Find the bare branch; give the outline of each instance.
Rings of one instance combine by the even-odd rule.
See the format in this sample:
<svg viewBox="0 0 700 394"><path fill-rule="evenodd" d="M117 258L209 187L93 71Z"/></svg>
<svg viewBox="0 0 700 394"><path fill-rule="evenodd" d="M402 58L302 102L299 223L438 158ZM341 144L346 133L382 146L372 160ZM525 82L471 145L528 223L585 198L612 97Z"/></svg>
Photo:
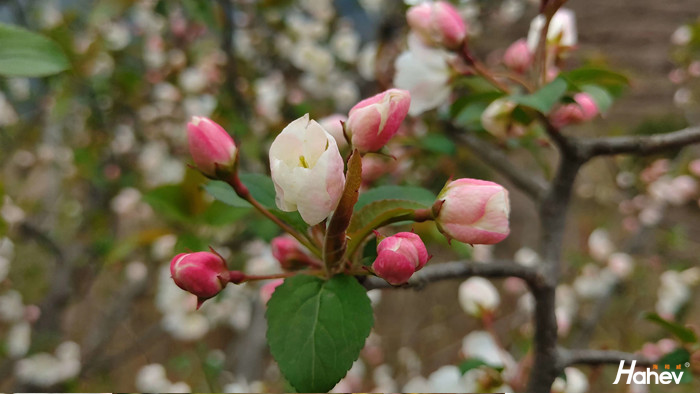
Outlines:
<svg viewBox="0 0 700 394"><path fill-rule="evenodd" d="M462 279L476 276L488 278L498 278L517 277L522 279L532 286L537 286L540 280L537 272L533 268L524 266L508 260L502 260L485 263L466 261L452 262L430 265L413 275L411 279L407 284L399 286L393 286L382 279L377 277L368 277L363 284L367 290L385 288L421 288L430 283L452 279Z"/></svg>
<svg viewBox="0 0 700 394"><path fill-rule="evenodd" d="M524 172L510 161L506 155L487 142L483 141L471 133L460 132L459 135L460 140L466 144L472 151L477 156L483 161L492 167L505 177L515 186L536 201L541 200L547 189L547 182L541 178Z"/></svg>
<svg viewBox="0 0 700 394"><path fill-rule="evenodd" d="M582 349L565 349L559 348L559 365L562 369L568 366L579 364L595 365L608 364L614 364L619 365L620 361L625 361L629 363L636 361L636 366L649 366L653 364L652 361L640 355L620 351L610 350Z"/></svg>
<svg viewBox="0 0 700 394"><path fill-rule="evenodd" d="M581 150L584 157L589 158L606 155L628 154L647 155L696 143L700 143L700 126L695 126L672 132L645 136L634 136L604 137L582 140L574 140Z"/></svg>

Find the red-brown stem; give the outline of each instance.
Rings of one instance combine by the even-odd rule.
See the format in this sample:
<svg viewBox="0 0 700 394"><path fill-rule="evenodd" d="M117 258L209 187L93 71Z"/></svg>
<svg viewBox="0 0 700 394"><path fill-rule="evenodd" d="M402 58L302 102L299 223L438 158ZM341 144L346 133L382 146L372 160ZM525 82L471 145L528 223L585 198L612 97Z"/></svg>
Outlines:
<svg viewBox="0 0 700 394"><path fill-rule="evenodd" d="M319 257L321 256L320 249L315 245L305 236L278 218L256 200L253 198L248 189L239 179L237 172L235 172L226 182L233 188L237 195L248 202L263 215L276 224L283 230L291 235L295 238L315 255Z"/></svg>
<svg viewBox="0 0 700 394"><path fill-rule="evenodd" d="M510 88L506 85L499 81L488 69L488 68L472 55L467 45L465 44L462 49L459 53L464 62L474 70L474 72L483 78L496 88L506 93L510 93Z"/></svg>

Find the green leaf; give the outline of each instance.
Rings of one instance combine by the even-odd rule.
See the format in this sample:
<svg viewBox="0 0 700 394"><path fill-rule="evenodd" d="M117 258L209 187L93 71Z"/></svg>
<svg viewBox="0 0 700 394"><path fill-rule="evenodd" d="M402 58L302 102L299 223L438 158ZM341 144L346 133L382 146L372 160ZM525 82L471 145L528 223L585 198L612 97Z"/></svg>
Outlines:
<svg viewBox="0 0 700 394"><path fill-rule="evenodd" d="M443 135L434 133L430 133L420 139L420 146L425 149L432 152L447 155L453 155L456 151L456 146L453 140Z"/></svg>
<svg viewBox="0 0 700 394"><path fill-rule="evenodd" d="M225 182L221 181L211 181L204 186L205 191L216 199L230 206L240 208L250 208L251 206L248 202L238 196L232 188L232 187Z"/></svg>
<svg viewBox="0 0 700 394"><path fill-rule="evenodd" d="M245 208L238 208L227 205L220 201L215 201L210 205L209 205L203 213L197 218L204 223L213 226L221 226L230 224L241 219L251 211Z"/></svg>
<svg viewBox="0 0 700 394"><path fill-rule="evenodd" d="M62 50L56 42L44 36L16 26L0 23L0 75L11 77L15 76L26 77L41 77L56 74L70 68L68 60Z"/></svg>
<svg viewBox="0 0 700 394"><path fill-rule="evenodd" d="M532 108L542 113L548 113L555 104L557 104L564 95L566 93L568 85L566 81L560 77L559 77L554 80L537 91L528 95L512 95L509 99L521 105Z"/></svg>
<svg viewBox="0 0 700 394"><path fill-rule="evenodd" d="M149 191L142 196L143 200L151 206L158 213L170 219L181 221L187 221L189 217L188 201L180 185L164 185Z"/></svg>
<svg viewBox="0 0 700 394"><path fill-rule="evenodd" d="M460 372L463 374L472 369L474 369L483 366L488 366L488 364L483 361L479 359L473 358L471 358L466 360L459 365Z"/></svg>
<svg viewBox="0 0 700 394"><path fill-rule="evenodd" d="M299 392L326 392L333 388L339 380L343 378L359 355L373 324L373 316L370 301L364 288L352 276L338 275L327 281L317 277L304 275L298 275L287 279L276 289L267 305L266 315L268 322L267 338L271 353L277 362L282 373L289 383Z"/></svg>
<svg viewBox="0 0 700 394"><path fill-rule="evenodd" d="M645 319L652 322L656 324L678 337L682 342L687 343L696 343L698 340L696 333L692 330L677 323L666 320L661 317L655 313L647 313L643 315Z"/></svg>
<svg viewBox="0 0 700 394"><path fill-rule="evenodd" d="M677 348L659 359L656 363L659 367L658 373L665 370L665 364L670 366L669 372L675 373L684 372L680 380L681 383L688 383L692 382L692 373L690 369L686 367L686 363L689 363L691 355L685 348ZM677 371L676 367L681 364L681 369Z"/></svg>
<svg viewBox="0 0 700 394"><path fill-rule="evenodd" d="M604 69L598 68L590 68L586 67L573 70L560 74L560 77L574 85L586 85L591 84L603 86L610 88L613 87L623 87L629 85L629 81L627 77L619 73Z"/></svg>
<svg viewBox="0 0 700 394"><path fill-rule="evenodd" d="M276 208L275 198L276 194L273 183L270 177L260 174L253 173L251 174L240 174L239 177L242 182L249 190L254 199L267 208Z"/></svg>
<svg viewBox="0 0 700 394"><path fill-rule="evenodd" d="M612 106L613 102L613 97L607 90L595 85L584 85L579 89L583 92L588 93L596 104L599 110L599 112L604 113Z"/></svg>
<svg viewBox="0 0 700 394"><path fill-rule="evenodd" d="M414 201L422 204L426 206L430 206L436 201L436 195L431 191L424 188L412 186L405 186L387 185L371 189L361 194L355 208L356 212L368 204L376 201L389 199Z"/></svg>

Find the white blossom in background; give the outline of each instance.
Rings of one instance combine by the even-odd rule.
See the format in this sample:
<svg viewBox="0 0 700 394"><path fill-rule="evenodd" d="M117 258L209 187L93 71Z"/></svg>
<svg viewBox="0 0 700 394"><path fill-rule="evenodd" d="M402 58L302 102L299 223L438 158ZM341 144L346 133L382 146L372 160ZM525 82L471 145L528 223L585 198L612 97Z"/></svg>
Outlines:
<svg viewBox="0 0 700 394"><path fill-rule="evenodd" d="M178 79L178 83L181 88L186 92L190 94L195 94L200 93L207 88L208 82L206 74L199 68L194 67L190 67L180 72Z"/></svg>
<svg viewBox="0 0 700 394"><path fill-rule="evenodd" d="M376 386L370 392L381 392L385 393L394 392L398 389L395 379L393 377L393 372L392 367L386 364L382 364L375 368L372 374Z"/></svg>
<svg viewBox="0 0 700 394"><path fill-rule="evenodd" d="M293 51L291 60L294 65L300 69L311 73L315 75L326 75L335 69L335 61L331 52L326 48L314 42L307 41L303 41L298 43Z"/></svg>
<svg viewBox="0 0 700 394"><path fill-rule="evenodd" d="M616 275L607 268L600 268L594 264L589 263L583 267L581 275L575 279L573 285L576 292L581 298L588 299L593 299L598 298L606 294L610 289L616 283L617 279Z"/></svg>
<svg viewBox="0 0 700 394"><path fill-rule="evenodd" d="M81 368L80 355L80 346L74 342L67 341L60 344L56 349L54 354L44 353L38 353L18 361L15 366L15 375L19 381L41 387L49 387L76 377L79 373Z"/></svg>
<svg viewBox="0 0 700 394"><path fill-rule="evenodd" d="M270 122L278 122L282 120L281 110L286 94L285 83L283 75L279 72L275 72L263 78L257 79L254 84L254 88L256 100L255 108L257 113Z"/></svg>
<svg viewBox="0 0 700 394"><path fill-rule="evenodd" d="M266 391L264 383L259 381L253 381L248 383L245 378L239 378L234 382L226 384L222 388L223 393L261 393Z"/></svg>
<svg viewBox="0 0 700 394"><path fill-rule="evenodd" d="M63 22L63 15L59 8L59 1L47 1L39 3L38 12L38 20L40 25L42 29L51 29L57 26Z"/></svg>
<svg viewBox="0 0 700 394"><path fill-rule="evenodd" d="M554 15L551 20L547 35L547 41L555 41L560 46L570 47L577 44L577 37L576 18L575 14L572 10L565 8L560 8ZM527 38L528 47L534 52L537 47L541 31L545 23L545 19L544 15L540 14L533 19L531 23Z"/></svg>
<svg viewBox="0 0 700 394"><path fill-rule="evenodd" d="M201 94L203 95L191 96L186 97L183 101L184 112L185 118L190 118L193 116L198 116L209 117L217 107L217 101L216 97L210 94Z"/></svg>
<svg viewBox="0 0 700 394"><path fill-rule="evenodd" d="M30 97L31 91L31 84L29 78L17 77L12 78L7 78L7 84L10 92L13 98L17 100L22 101L26 100Z"/></svg>
<svg viewBox="0 0 700 394"><path fill-rule="evenodd" d="M657 297L656 310L659 315L665 318L672 318L689 299L691 294L691 286L697 285L700 281L700 268L695 267L682 271L669 270L660 275L661 283L657 293Z"/></svg>
<svg viewBox="0 0 700 394"><path fill-rule="evenodd" d="M477 317L481 316L484 312L489 313L494 312L500 303L500 297L498 292L494 285L489 280L478 277L472 277L461 284L458 291L458 299L463 310L470 315Z"/></svg>
<svg viewBox="0 0 700 394"><path fill-rule="evenodd" d="M678 46L685 46L691 41L693 34L691 27L688 25L682 25L676 29L673 33L671 37L671 43Z"/></svg>
<svg viewBox="0 0 700 394"><path fill-rule="evenodd" d="M0 126L10 126L16 124L19 119L17 114L14 108L6 97L4 93L0 91Z"/></svg>
<svg viewBox="0 0 700 394"><path fill-rule="evenodd" d="M494 245L475 244L472 248L472 257L474 261L483 262L489 262L493 260L493 255Z"/></svg>
<svg viewBox="0 0 700 394"><path fill-rule="evenodd" d="M178 158L172 157L169 153L170 150L164 141L153 141L148 143L143 147L138 159L139 168L144 172L144 178L150 187L155 187L166 184L173 184L181 182L184 176L185 170L185 164Z"/></svg>
<svg viewBox="0 0 700 394"><path fill-rule="evenodd" d="M29 349L31 342L31 327L29 323L25 321L22 321L11 326L10 330L7 334L6 344L7 354L12 358L17 358L25 356Z"/></svg>
<svg viewBox="0 0 700 394"><path fill-rule="evenodd" d="M564 369L565 380L558 376L555 380L552 386L552 392L577 393L583 393L588 391L589 387L588 378L583 372L576 368L568 367Z"/></svg>
<svg viewBox="0 0 700 394"><path fill-rule="evenodd" d="M142 367L137 374L135 383L138 390L144 392L159 393L157 392L186 393L191 392L190 386L183 382L172 383L167 377L165 368L162 364L153 363Z"/></svg>
<svg viewBox="0 0 700 394"><path fill-rule="evenodd" d="M14 289L10 289L0 296L0 321L11 323L20 321L24 315L24 305L22 301L22 297L20 293Z"/></svg>
<svg viewBox="0 0 700 394"><path fill-rule="evenodd" d="M628 254L620 252L611 254L608 260L608 269L616 276L620 279L624 279L628 278L631 274L634 268L634 261L632 257Z"/></svg>
<svg viewBox="0 0 700 394"><path fill-rule="evenodd" d="M0 282L4 281L9 273L11 262L14 257L14 244L10 239L6 237L2 237L0 240Z"/></svg>
<svg viewBox="0 0 700 394"><path fill-rule="evenodd" d="M129 28L125 23L121 22L114 23L114 21L101 26L102 33L107 45L107 48L112 51L118 51L123 49L131 42L131 34Z"/></svg>
<svg viewBox="0 0 700 394"><path fill-rule="evenodd" d="M357 58L360 45L360 38L357 32L352 28L348 26L343 26L335 32L330 41L331 47L337 58L346 63L354 63Z"/></svg>
<svg viewBox="0 0 700 394"><path fill-rule="evenodd" d="M470 392L467 388L461 372L458 366L448 365L440 368L429 375L427 382L429 389L427 392L441 393L449 393Z"/></svg>
<svg viewBox="0 0 700 394"><path fill-rule="evenodd" d="M569 286L565 284L562 284L557 287L555 302L555 315L557 322L559 335L565 335L569 332L574 319L578 310L578 303L575 291ZM532 299L532 308L534 311L534 296Z"/></svg>
<svg viewBox="0 0 700 394"><path fill-rule="evenodd" d="M375 76L376 72L375 67L376 66L377 46L375 42L371 42L362 47L358 55L357 64L357 69L359 74L366 80L371 81L375 80Z"/></svg>
<svg viewBox="0 0 700 394"><path fill-rule="evenodd" d="M526 247L521 247L514 255L514 261L519 264L530 267L536 266L539 262L540 258L537 252L530 248Z"/></svg>
<svg viewBox="0 0 700 394"><path fill-rule="evenodd" d="M465 358L471 358L478 359L493 367L503 367L507 365L511 365L513 361L511 357L503 352L496 343L493 338L488 332L482 331L473 331L463 338L462 345L462 352Z"/></svg>
<svg viewBox="0 0 700 394"><path fill-rule="evenodd" d="M0 209L0 215L7 224L12 225L22 222L26 216L24 210L14 203L11 197L6 194L3 199L3 203Z"/></svg>
<svg viewBox="0 0 700 394"><path fill-rule="evenodd" d="M416 116L426 111L439 107L447 101L451 93L451 87L449 83L451 75L451 69L448 62L454 55L440 49L427 47L415 34L410 33L408 37L408 51L403 52L396 60L395 64L396 72L394 79L394 84L397 88L408 90L412 96L409 111L410 116Z"/></svg>
<svg viewBox="0 0 700 394"><path fill-rule="evenodd" d="M588 238L588 248L591 256L598 261L606 261L611 254L615 252L616 248L610 239L610 236L607 230L600 228L593 231Z"/></svg>

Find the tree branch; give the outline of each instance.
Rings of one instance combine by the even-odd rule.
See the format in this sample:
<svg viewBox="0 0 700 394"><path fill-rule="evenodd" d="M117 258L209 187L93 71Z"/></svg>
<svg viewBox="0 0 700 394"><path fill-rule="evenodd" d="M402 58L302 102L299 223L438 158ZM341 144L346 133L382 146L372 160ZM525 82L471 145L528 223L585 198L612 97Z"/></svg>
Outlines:
<svg viewBox="0 0 700 394"><path fill-rule="evenodd" d="M532 286L538 286L540 279L537 273L533 268L524 266L508 260L499 260L485 263L467 261L449 262L431 265L427 266L412 276L408 283L400 286L393 286L382 279L377 277L368 277L363 284L367 290L386 288L422 288L427 284L444 280L455 279L462 279L476 276L488 278L498 278L517 277L522 279Z"/></svg>
<svg viewBox="0 0 700 394"><path fill-rule="evenodd" d="M559 368L562 369L568 366L579 364L595 365L606 364L613 364L618 365L623 360L629 363L636 361L636 366L649 366L653 364L651 360L639 355L620 351L610 350L582 349L567 349L559 348Z"/></svg>
<svg viewBox="0 0 700 394"><path fill-rule="evenodd" d="M472 133L466 132L454 133L459 135L459 139L467 145L476 156L496 170L507 179L515 186L537 202L542 199L545 193L547 186L546 180L521 171L521 169L513 164L506 155L487 142L481 140Z"/></svg>
<svg viewBox="0 0 700 394"><path fill-rule="evenodd" d="M584 157L589 158L597 156L627 154L647 155L696 143L700 143L700 126L695 126L672 132L645 136L634 136L604 137L581 140L574 140L581 150Z"/></svg>

